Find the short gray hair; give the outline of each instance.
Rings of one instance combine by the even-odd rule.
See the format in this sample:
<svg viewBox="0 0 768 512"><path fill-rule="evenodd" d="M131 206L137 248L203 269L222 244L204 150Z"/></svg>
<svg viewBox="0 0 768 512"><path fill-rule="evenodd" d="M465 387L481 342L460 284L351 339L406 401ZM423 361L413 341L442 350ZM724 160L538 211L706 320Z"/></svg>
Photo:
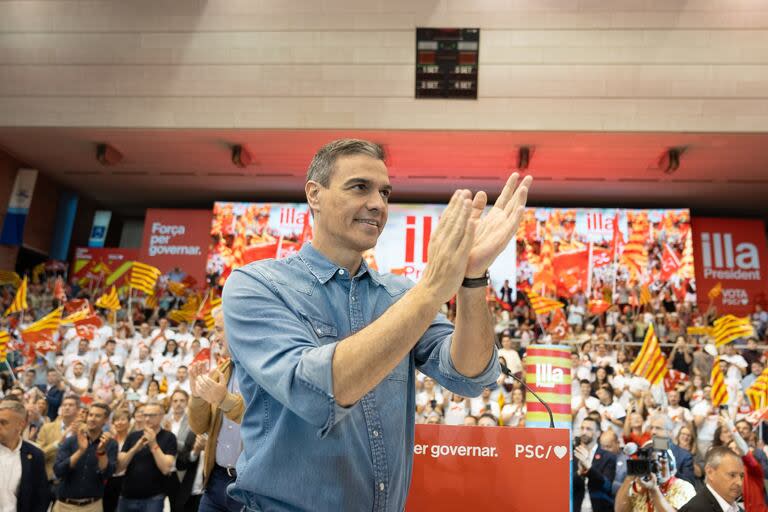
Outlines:
<svg viewBox="0 0 768 512"><path fill-rule="evenodd" d="M706 454L705 461L705 465L709 466L715 469L718 468L724 457L731 456L737 459L741 464L742 460L740 456L726 446L711 447Z"/></svg>
<svg viewBox="0 0 768 512"><path fill-rule="evenodd" d="M649 423L652 423L658 419L662 419L664 422L664 427L667 431L671 437L674 426L674 422L666 415L662 413L656 413L651 416Z"/></svg>
<svg viewBox="0 0 768 512"><path fill-rule="evenodd" d="M23 403L17 400L11 399L4 399L0 401L0 410L9 410L20 415L21 416L26 419L27 415L27 411Z"/></svg>
<svg viewBox="0 0 768 512"><path fill-rule="evenodd" d="M375 159L385 161L385 150L378 144L368 141L357 139L337 139L325 145L317 151L312 160L308 169L307 176L307 181L314 181L327 188L337 159L341 156L356 155L360 154L369 156Z"/></svg>

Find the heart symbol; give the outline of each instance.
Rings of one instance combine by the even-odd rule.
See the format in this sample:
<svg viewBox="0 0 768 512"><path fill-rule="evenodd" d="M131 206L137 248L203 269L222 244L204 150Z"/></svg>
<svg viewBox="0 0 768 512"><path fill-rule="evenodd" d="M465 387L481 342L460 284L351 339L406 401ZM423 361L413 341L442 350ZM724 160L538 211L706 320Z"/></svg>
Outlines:
<svg viewBox="0 0 768 512"><path fill-rule="evenodd" d="M566 446L555 446L553 451L556 456L560 459L561 459L566 455L568 450Z"/></svg>

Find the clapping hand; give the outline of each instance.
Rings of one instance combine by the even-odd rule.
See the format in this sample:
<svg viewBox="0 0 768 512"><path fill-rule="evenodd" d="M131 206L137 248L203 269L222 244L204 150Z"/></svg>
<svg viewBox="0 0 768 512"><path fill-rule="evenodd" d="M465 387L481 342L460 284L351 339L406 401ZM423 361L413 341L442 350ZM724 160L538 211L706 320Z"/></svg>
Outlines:
<svg viewBox="0 0 768 512"><path fill-rule="evenodd" d="M579 445L574 449L573 453L574 457L578 460L580 466L583 470L583 474L586 474L589 470L591 468L590 453L587 447L583 445Z"/></svg>
<svg viewBox="0 0 768 512"><path fill-rule="evenodd" d="M196 382L198 377L202 376L207 374L208 363L204 361L198 361L189 366L189 370L190 388L192 396L200 396L197 387Z"/></svg>
<svg viewBox="0 0 768 512"><path fill-rule="evenodd" d="M100 437L99 439L99 443L97 447L97 452L104 452L106 449L106 447L113 436L112 436L111 432L103 432Z"/></svg>
<svg viewBox="0 0 768 512"><path fill-rule="evenodd" d="M222 375L217 368L212 374L217 378L215 379L207 375L200 375L196 380L195 384L198 396L199 396L209 403L213 405L219 406L226 396L227 392L226 384Z"/></svg>

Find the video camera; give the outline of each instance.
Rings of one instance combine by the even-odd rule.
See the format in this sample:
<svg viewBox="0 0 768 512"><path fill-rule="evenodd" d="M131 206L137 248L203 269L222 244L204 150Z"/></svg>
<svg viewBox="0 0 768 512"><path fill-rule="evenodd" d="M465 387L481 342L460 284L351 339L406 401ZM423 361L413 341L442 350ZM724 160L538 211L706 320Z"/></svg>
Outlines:
<svg viewBox="0 0 768 512"><path fill-rule="evenodd" d="M661 474L661 461L666 460L669 467L668 455L668 451L670 444L670 439L666 437L659 437L653 436L651 443L639 449L634 443L628 443L624 450L628 457L627 462L627 476L638 476L648 480L653 472L656 476L658 481L662 481Z"/></svg>

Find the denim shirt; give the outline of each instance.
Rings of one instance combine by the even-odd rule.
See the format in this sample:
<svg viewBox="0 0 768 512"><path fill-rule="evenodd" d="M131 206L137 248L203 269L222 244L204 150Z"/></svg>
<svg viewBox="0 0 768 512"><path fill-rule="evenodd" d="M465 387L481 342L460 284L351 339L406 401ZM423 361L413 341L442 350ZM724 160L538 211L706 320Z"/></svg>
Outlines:
<svg viewBox="0 0 768 512"><path fill-rule="evenodd" d="M332 360L337 343L374 322L414 284L398 275L380 275L363 262L355 277L328 260L308 243L297 254L282 260L261 260L235 270L228 279L223 291L224 316L227 339L246 407L241 426L243 450L237 462L237 480L228 491L250 510L293 511L403 511L412 471L415 416L415 368L430 376L447 389L465 396L479 396L483 387L493 385L500 372L496 349L486 369L476 378L468 378L457 372L449 355L453 325L439 314L412 350L383 381L352 406L342 407L333 399Z"/></svg>

